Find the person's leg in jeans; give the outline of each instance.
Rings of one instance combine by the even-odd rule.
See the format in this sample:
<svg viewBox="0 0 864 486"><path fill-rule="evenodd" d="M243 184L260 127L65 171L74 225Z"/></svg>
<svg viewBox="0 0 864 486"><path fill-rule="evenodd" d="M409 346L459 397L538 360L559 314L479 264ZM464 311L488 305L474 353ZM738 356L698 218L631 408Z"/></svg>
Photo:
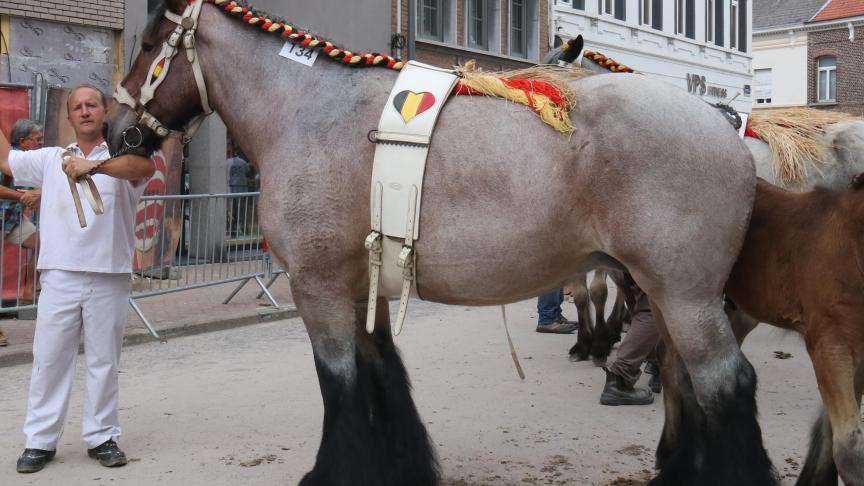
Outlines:
<svg viewBox="0 0 864 486"><path fill-rule="evenodd" d="M562 314L561 305L563 302L563 289L559 288L546 294L540 295L537 300L538 318L537 332L568 334L573 332L576 328L574 324L567 321Z"/></svg>
<svg viewBox="0 0 864 486"><path fill-rule="evenodd" d="M601 396L601 404L608 405L633 405L648 404L653 402L653 394L651 390L633 387L641 375L641 364L652 355L659 341L659 336L652 313L646 306L637 306L637 311L633 318L630 330L622 342L615 360L607 371L607 381Z"/></svg>

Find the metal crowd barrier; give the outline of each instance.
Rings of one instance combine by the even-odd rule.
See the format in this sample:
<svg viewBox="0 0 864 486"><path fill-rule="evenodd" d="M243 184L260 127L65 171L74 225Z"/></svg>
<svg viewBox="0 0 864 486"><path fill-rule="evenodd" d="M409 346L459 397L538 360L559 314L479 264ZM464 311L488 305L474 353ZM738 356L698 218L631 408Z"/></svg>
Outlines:
<svg viewBox="0 0 864 486"><path fill-rule="evenodd" d="M135 224L136 235L132 293L128 303L155 339L160 337L138 304L138 300L171 293L232 283L238 284L222 303L228 304L247 283L254 281L259 288L258 298L266 297L273 306L280 307L269 289L285 271L276 267L269 252L265 251L257 216L258 192L191 195L144 196L138 205ZM34 257L32 252L21 251L13 269L4 268L4 248L10 251L8 242L0 247L0 276L10 271L19 276L10 287L7 278L3 280L4 292L0 312L7 313L35 310L36 305L22 300L25 280L19 277L27 272L27 262ZM20 247L13 246L11 250L20 251Z"/></svg>

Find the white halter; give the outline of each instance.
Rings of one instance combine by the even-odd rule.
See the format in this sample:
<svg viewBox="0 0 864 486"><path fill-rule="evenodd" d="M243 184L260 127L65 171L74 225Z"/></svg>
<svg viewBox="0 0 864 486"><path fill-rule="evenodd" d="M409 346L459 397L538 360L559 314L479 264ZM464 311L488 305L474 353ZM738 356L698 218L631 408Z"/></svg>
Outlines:
<svg viewBox="0 0 864 486"><path fill-rule="evenodd" d="M136 101L122 85L118 84L113 97L120 103L129 107L138 114L138 122L152 129L158 136L163 138L172 134L180 135L182 143L188 143L200 126L206 116L212 113L200 64L195 48L195 36L203 0L192 0L181 16L166 9L164 17L177 24L177 27L163 44L161 51L151 65L148 74L141 87L140 98ZM180 132L168 128L146 109L147 104L153 99L156 90L166 78L172 60L179 52L180 39L186 51L186 56L191 65L200 98L203 113L190 120Z"/></svg>

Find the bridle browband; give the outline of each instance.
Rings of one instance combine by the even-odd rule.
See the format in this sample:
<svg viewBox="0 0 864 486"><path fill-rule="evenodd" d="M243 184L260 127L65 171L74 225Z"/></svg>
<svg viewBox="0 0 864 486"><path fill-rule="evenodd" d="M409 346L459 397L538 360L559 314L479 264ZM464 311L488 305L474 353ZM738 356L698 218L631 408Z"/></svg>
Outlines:
<svg viewBox="0 0 864 486"><path fill-rule="evenodd" d="M163 44L160 53L151 65L146 78L141 86L139 99L135 100L122 85L118 84L113 96L116 101L132 109L137 115L137 123L149 127L160 139L172 135L178 135L184 144L189 142L206 117L213 112L209 104L207 91L199 60L195 48L195 36L203 0L190 0L182 15L175 14L166 8L164 17L178 25ZM179 131L168 128L147 110L147 106L155 96L155 92L165 79L172 61L179 53L181 40L193 73L197 87L203 112L191 120ZM137 148L144 141L142 136L137 136L137 144L130 143L127 139L127 131L135 127L129 127L124 132L124 143L127 149Z"/></svg>

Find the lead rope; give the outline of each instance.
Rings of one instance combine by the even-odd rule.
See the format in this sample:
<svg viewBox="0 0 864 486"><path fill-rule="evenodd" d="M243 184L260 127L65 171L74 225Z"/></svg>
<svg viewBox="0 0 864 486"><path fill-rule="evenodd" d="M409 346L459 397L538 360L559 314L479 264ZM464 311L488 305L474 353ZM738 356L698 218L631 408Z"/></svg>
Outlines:
<svg viewBox="0 0 864 486"><path fill-rule="evenodd" d="M509 330L506 314L506 306L502 304L501 308L503 324L509 347L512 359L517 372L521 380L525 380L526 376L522 368L515 349Z"/></svg>

